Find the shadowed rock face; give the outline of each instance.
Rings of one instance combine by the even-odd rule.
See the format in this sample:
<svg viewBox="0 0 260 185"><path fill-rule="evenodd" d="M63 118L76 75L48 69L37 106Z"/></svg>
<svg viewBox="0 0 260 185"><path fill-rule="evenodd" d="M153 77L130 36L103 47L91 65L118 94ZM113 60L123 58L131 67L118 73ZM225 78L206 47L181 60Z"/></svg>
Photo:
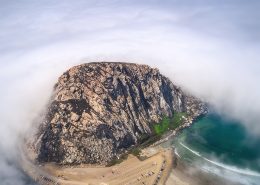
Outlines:
<svg viewBox="0 0 260 185"><path fill-rule="evenodd" d="M164 115L171 117L175 112L187 112L191 118L195 118L205 112L204 104L197 99L193 97L186 95L167 78L160 74L158 70L145 65L132 64L128 63L88 63L71 68L60 77L54 89L54 94L52 98L43 122L40 124L36 138L34 139L33 146L36 153L36 159L40 162L55 162L61 164L77 164L81 163L98 164L105 164L131 146L137 144L141 135L145 134L152 135L152 124L159 122Z"/></svg>

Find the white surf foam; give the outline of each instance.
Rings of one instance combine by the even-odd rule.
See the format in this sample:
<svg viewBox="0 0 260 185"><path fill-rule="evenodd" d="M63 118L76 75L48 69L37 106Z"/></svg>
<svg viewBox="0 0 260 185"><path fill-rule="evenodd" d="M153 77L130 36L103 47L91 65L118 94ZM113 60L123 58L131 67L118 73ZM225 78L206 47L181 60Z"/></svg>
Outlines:
<svg viewBox="0 0 260 185"><path fill-rule="evenodd" d="M197 156L200 157L205 160L211 163L212 164L213 164L226 170L227 170L237 173L245 175L253 176L258 177L260 177L260 173L253 171L249 169L244 169L238 168L235 166L228 165L218 162L214 161L204 157L198 152L193 150L187 146L180 142L181 147L182 146Z"/></svg>
<svg viewBox="0 0 260 185"><path fill-rule="evenodd" d="M200 152L197 152L191 149L185 145L181 142L180 143L181 145L188 150L194 154L200 157L203 157L198 153Z"/></svg>
<svg viewBox="0 0 260 185"><path fill-rule="evenodd" d="M176 155L180 158L180 156L176 148L175 149L174 151Z"/></svg>

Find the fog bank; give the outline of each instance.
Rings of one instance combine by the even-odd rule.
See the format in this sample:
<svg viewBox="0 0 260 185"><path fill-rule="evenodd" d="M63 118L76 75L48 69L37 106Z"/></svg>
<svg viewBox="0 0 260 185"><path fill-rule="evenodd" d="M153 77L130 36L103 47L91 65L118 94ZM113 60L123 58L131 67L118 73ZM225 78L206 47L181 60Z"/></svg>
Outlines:
<svg viewBox="0 0 260 185"><path fill-rule="evenodd" d="M161 72L186 90L200 97L214 105L218 111L233 119L240 120L253 134L260 135L259 113L260 107L260 86L256 84L260 79L260 67L259 54L260 44L259 1L230 0L226 1L202 1L186 0L182 1L168 0L164 1L148 0L140 1L114 0L96 1L88 0L68 1L38 1L34 0L20 1L9 0L11 1L0 1L0 43L0 83L1 87L0 96L2 105L0 109L1 122L0 127L0 172L7 180L2 184L18 184L15 180L22 182L23 177L16 168L9 164L7 159L14 159L16 155L18 138L28 128L47 102L53 86L59 75L70 67L84 62L99 61L117 61L143 63L159 68Z"/></svg>

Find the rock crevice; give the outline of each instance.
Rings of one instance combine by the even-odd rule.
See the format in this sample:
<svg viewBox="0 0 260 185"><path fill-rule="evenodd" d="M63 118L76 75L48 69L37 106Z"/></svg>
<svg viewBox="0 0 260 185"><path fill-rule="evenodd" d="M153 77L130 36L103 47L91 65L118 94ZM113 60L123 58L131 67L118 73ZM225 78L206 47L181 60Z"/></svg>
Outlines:
<svg viewBox="0 0 260 185"><path fill-rule="evenodd" d="M64 73L59 79L54 88L54 94L45 117L38 130L37 136L32 144L36 153L36 159L40 162L55 162L61 164L78 164L82 163L95 164L106 164L112 159L131 146L137 144L139 139L143 134L152 135L152 125L159 122L163 116L167 116L171 117L175 112L185 112L194 119L205 112L205 104L196 98L185 94L180 88L176 86L166 77L160 74L158 70L145 65L126 63L115 63L103 62L101 63L88 63L73 67Z"/></svg>

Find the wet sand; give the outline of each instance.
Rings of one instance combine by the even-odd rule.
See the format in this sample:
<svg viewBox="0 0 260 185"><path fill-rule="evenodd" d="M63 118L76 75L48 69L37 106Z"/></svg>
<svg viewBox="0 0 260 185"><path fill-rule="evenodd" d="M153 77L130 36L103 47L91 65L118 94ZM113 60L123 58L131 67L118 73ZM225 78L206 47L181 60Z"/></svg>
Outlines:
<svg viewBox="0 0 260 185"><path fill-rule="evenodd" d="M166 185L237 185L218 176L202 171L193 166L190 165L185 162L181 161L175 154L173 157L173 167L168 179L167 180L165 184Z"/></svg>

